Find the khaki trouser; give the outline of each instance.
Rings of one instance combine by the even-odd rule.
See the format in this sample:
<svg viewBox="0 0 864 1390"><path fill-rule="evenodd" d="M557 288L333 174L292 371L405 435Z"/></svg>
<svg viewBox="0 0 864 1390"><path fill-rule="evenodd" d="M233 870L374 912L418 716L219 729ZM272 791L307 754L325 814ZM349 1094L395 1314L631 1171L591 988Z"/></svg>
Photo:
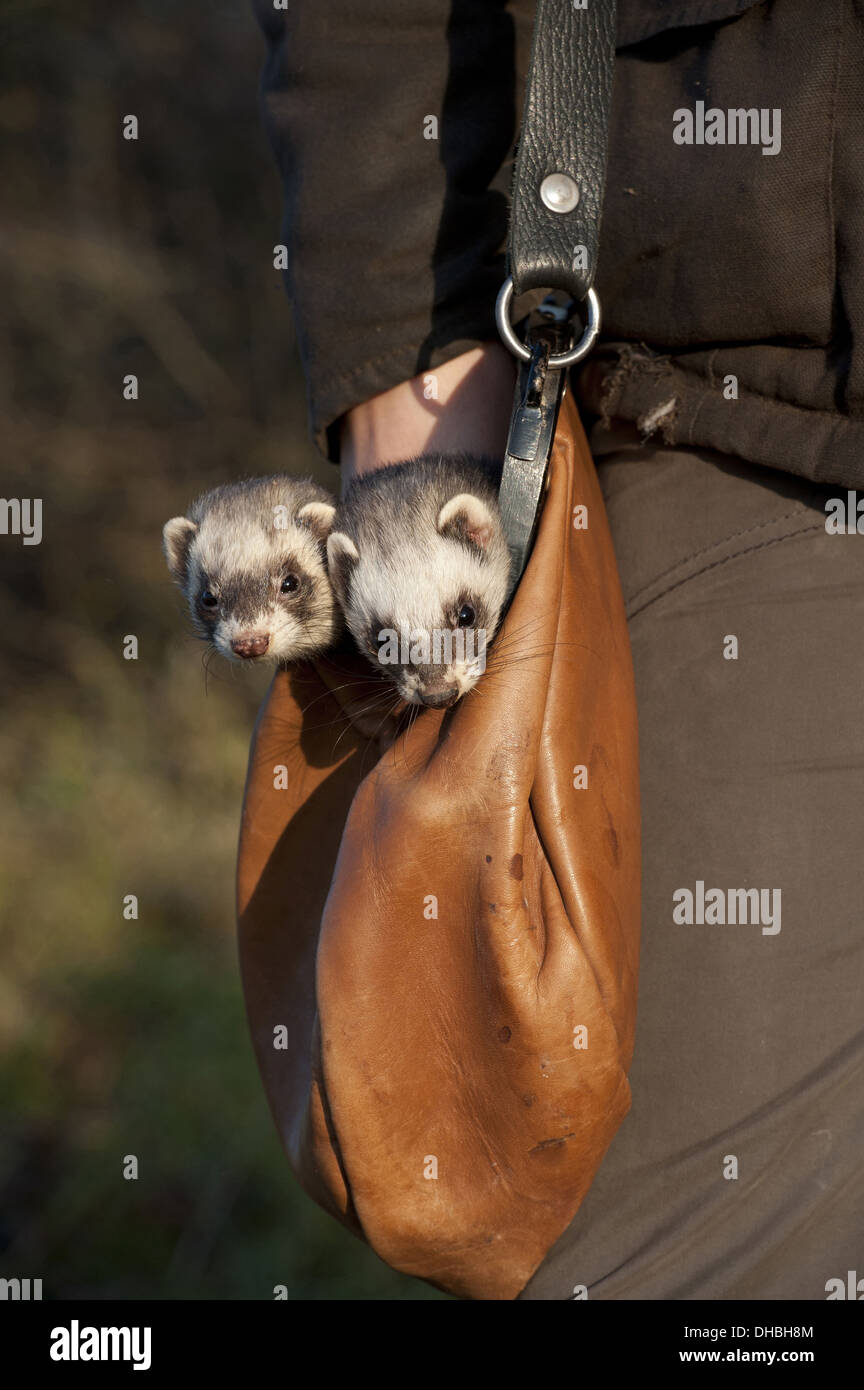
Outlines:
<svg viewBox="0 0 864 1390"><path fill-rule="evenodd" d="M824 1299L864 1265L864 535L826 533L825 500L839 492L716 454L640 445L629 425L596 434L593 443L613 533L630 624L639 705L644 849L642 964L631 1114L624 1122L578 1215L523 1292L525 1299L568 1299L583 1285L592 1299Z"/></svg>

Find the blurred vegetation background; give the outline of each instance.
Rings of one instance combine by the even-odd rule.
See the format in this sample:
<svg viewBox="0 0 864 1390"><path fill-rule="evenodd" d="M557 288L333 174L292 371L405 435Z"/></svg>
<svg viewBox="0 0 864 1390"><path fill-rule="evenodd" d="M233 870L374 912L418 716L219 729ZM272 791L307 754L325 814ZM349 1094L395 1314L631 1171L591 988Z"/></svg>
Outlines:
<svg viewBox="0 0 864 1390"><path fill-rule="evenodd" d="M3 424L3 496L43 498L44 538L38 547L0 536L3 719L0 725L2 959L0 963L0 1276L42 1278L44 1298L269 1299L278 1283L295 1299L416 1299L442 1296L393 1272L304 1197L291 1176L268 1112L247 1034L235 955L234 861L248 740L266 678L214 661L205 680L201 646L190 636L160 553L160 527L199 491L235 477L275 471L312 472L333 486L336 472L311 449L287 303L271 253L279 237L280 187L257 111L258 76L265 49L248 0L4 0L0 121L3 197L0 399ZM123 897L135 893L141 902L138 921L123 920ZM123 377L136 374L140 399L123 400ZM121 137L128 113L140 120L137 143ZM125 635L139 637L139 660L123 660ZM138 1156L139 1180L123 1180L123 1159Z"/></svg>

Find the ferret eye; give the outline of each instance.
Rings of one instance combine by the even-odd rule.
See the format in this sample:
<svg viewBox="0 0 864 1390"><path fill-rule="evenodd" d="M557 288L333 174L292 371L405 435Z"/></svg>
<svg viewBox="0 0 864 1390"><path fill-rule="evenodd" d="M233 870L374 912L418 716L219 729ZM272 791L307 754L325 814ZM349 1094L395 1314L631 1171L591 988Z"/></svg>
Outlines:
<svg viewBox="0 0 864 1390"><path fill-rule="evenodd" d="M473 625L476 617L475 610L469 603L464 603L460 608L457 617L457 626L460 628L467 628Z"/></svg>
<svg viewBox="0 0 864 1390"><path fill-rule="evenodd" d="M202 606L212 609L218 606L218 598L210 590L206 589L201 593L200 600Z"/></svg>
<svg viewBox="0 0 864 1390"><path fill-rule="evenodd" d="M283 577L280 587L281 594L289 594L297 591L300 586L300 581L297 575L290 573Z"/></svg>

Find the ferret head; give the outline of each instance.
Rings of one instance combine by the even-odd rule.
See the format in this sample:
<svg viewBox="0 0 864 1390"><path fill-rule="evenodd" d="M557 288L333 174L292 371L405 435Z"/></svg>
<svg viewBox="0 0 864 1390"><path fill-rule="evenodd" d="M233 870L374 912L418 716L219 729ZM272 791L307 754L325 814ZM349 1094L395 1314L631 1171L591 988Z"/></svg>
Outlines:
<svg viewBox="0 0 864 1390"><path fill-rule="evenodd" d="M331 497L313 483L278 477L251 480L215 489L195 502L188 516L174 517L163 528L163 547L170 572L186 594L196 632L229 659L241 661L291 661L313 656L332 643L340 624L326 567L325 544L336 508Z"/></svg>
<svg viewBox="0 0 864 1390"><path fill-rule="evenodd" d="M421 503L408 509L405 533L400 535L398 517L384 544L375 542L364 528L355 528L356 539L341 530L332 531L328 540L328 567L349 628L358 645L382 674L393 680L400 695L406 702L440 708L452 705L475 685L485 669L486 649L497 631L509 586L509 553L498 509L490 498L461 490L429 510Z"/></svg>

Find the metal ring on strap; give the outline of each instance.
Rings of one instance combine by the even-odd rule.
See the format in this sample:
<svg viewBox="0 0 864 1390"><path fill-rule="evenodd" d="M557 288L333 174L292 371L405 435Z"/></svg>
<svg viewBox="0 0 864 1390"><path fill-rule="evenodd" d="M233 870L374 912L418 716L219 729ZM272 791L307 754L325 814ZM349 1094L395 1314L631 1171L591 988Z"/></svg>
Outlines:
<svg viewBox="0 0 864 1390"><path fill-rule="evenodd" d="M571 366L585 357L594 345L600 330L601 318L600 304L596 293L592 287L586 295L587 321L582 337L574 347L566 352L550 356L549 368L559 369ZM496 322L502 340L512 353L522 360L530 360L531 352L517 337L510 322L509 309L514 289L512 276L509 276L502 286L496 301Z"/></svg>

